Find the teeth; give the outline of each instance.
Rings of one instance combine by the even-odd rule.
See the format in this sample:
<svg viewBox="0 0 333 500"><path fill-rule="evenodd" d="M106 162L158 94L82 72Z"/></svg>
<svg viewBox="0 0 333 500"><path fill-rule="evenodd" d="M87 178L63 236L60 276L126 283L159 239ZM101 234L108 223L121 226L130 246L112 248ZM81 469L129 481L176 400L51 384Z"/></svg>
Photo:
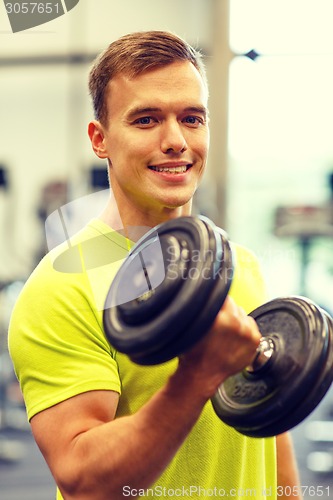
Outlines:
<svg viewBox="0 0 333 500"><path fill-rule="evenodd" d="M187 166L168 167L160 167L152 166L151 169L158 172L178 173L185 173L187 169Z"/></svg>

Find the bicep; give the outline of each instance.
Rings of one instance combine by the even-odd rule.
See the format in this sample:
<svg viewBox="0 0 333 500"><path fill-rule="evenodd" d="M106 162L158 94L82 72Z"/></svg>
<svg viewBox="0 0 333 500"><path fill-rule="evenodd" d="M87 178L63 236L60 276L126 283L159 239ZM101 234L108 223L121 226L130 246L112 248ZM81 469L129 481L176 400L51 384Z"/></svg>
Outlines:
<svg viewBox="0 0 333 500"><path fill-rule="evenodd" d="M70 457L71 451L75 445L76 438L85 432L95 427L111 421L115 418L119 398L119 394L114 391L103 391L98 390L83 393L68 399L37 414L31 420L31 427L35 440L51 470L54 475L59 474L61 468L66 466L70 461ZM69 460L65 460L67 456Z"/></svg>

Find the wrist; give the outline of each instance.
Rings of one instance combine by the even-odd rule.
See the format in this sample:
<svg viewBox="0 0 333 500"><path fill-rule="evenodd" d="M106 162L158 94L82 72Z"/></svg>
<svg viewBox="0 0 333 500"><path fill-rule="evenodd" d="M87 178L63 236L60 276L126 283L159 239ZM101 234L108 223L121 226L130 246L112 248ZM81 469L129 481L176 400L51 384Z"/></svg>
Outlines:
<svg viewBox="0 0 333 500"><path fill-rule="evenodd" d="M178 398L182 401L182 404L186 404L186 400L190 404L201 409L206 403L215 393L220 383L220 378L216 377L204 377L198 367L187 361L185 357L179 359L179 363L177 368L173 375L170 378L166 387L167 391L172 391L173 397Z"/></svg>

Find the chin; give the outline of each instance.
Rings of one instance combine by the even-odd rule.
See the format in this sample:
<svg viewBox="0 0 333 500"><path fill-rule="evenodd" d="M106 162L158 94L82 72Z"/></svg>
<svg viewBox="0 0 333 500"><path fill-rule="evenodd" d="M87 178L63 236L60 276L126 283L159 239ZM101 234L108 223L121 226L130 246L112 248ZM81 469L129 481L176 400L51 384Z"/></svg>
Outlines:
<svg viewBox="0 0 333 500"><path fill-rule="evenodd" d="M191 191L191 193L179 195L180 194L172 193L174 194L167 197L166 196L162 202L166 207L170 208L174 208L174 209L183 207L184 206L190 204L195 193Z"/></svg>
<svg viewBox="0 0 333 500"><path fill-rule="evenodd" d="M191 200L188 200L183 202L171 203L165 204L165 208L169 213L171 212L175 212L174 215L176 217L183 215L189 214L191 210L192 203Z"/></svg>

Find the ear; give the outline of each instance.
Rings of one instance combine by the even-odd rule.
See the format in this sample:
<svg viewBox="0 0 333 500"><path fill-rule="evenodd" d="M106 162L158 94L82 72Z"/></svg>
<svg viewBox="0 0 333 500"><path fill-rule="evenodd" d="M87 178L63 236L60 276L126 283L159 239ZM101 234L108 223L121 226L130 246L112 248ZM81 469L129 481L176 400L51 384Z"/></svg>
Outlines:
<svg viewBox="0 0 333 500"><path fill-rule="evenodd" d="M92 147L96 155L100 158L107 158L106 146L105 141L105 136L103 127L99 121L94 120L88 124L88 134L91 141Z"/></svg>

